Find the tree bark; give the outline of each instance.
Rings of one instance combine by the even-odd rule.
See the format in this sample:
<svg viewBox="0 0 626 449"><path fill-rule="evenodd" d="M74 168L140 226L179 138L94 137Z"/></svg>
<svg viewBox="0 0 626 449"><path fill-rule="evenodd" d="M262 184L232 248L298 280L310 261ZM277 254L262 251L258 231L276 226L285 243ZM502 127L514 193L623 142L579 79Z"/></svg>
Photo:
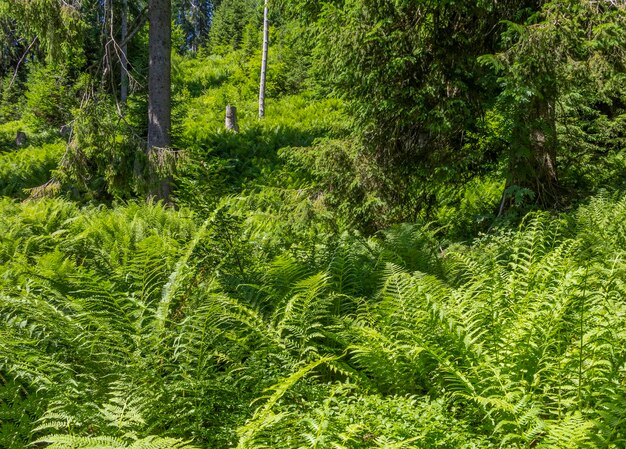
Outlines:
<svg viewBox="0 0 626 449"><path fill-rule="evenodd" d="M556 126L556 119L555 96L549 91L545 91L541 94L533 96L527 107L522 110L515 121L513 132L512 153L510 159L510 177L508 187L514 186L530 190L535 194L534 202L543 207L554 207L558 202L558 196L559 184L556 158L558 142Z"/></svg>
<svg viewBox="0 0 626 449"><path fill-rule="evenodd" d="M265 115L265 99L266 81L267 63L269 43L269 31L268 8L268 0L265 0L264 9L263 38L262 60L260 85L259 100L259 118L263 118Z"/></svg>
<svg viewBox="0 0 626 449"><path fill-rule="evenodd" d="M530 139L533 158L536 169L536 179L539 181L537 187L538 192L546 198L554 194L558 185L557 164L556 158L558 139L557 141L556 121L555 102L544 99L541 99L533 105L534 109L532 112L536 119L535 126L532 127Z"/></svg>
<svg viewBox="0 0 626 449"><path fill-rule="evenodd" d="M171 0L149 0L149 45L148 116L148 133L147 146L150 174L149 182L151 186L149 196L158 198L168 203L170 199L171 187L171 180L169 176L163 175L167 170L168 153L171 145L170 135L171 123Z"/></svg>

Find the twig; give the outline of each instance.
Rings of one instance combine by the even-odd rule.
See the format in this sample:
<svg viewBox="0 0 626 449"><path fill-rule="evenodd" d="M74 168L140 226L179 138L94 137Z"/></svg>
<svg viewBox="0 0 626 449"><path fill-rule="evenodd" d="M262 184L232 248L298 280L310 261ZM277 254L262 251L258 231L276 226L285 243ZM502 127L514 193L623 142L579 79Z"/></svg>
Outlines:
<svg viewBox="0 0 626 449"><path fill-rule="evenodd" d="M10 90L17 76L19 68L20 68L21 64L29 52L32 47L38 39L38 36L35 36L35 37L25 51L21 57L17 64L12 78L7 90Z"/></svg>

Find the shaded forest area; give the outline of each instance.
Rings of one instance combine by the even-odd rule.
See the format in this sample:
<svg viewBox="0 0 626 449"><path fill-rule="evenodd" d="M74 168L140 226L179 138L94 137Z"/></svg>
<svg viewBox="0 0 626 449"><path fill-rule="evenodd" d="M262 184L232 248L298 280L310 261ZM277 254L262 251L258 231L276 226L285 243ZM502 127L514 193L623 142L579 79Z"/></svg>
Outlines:
<svg viewBox="0 0 626 449"><path fill-rule="evenodd" d="M0 0L0 448L100 449L283 448L616 449L626 445L626 3L617 0L487 1L361 0Z"/></svg>

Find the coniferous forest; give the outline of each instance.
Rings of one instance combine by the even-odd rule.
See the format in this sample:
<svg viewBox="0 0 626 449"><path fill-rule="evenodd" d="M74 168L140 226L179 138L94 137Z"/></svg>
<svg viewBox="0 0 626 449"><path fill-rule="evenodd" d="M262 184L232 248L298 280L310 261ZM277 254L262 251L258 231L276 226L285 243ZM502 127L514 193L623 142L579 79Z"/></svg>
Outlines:
<svg viewBox="0 0 626 449"><path fill-rule="evenodd" d="M626 2L619 0L0 0L0 448L99 449L365 449L617 449L626 447Z"/></svg>

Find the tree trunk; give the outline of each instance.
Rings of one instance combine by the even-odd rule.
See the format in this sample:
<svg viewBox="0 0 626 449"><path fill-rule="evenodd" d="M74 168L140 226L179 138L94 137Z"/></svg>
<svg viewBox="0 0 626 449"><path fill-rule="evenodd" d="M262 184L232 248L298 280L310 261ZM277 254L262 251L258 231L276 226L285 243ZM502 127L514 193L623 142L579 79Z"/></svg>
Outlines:
<svg viewBox="0 0 626 449"><path fill-rule="evenodd" d="M158 198L168 203L171 191L171 177L163 174L167 172L169 159L168 155L171 144L170 138L171 120L171 0L149 0L149 45L148 116L148 136L147 145L149 169L149 182L151 186L149 196Z"/></svg>
<svg viewBox="0 0 626 449"><path fill-rule="evenodd" d="M552 207L557 204L559 187L556 157L558 141L556 127L555 96L547 92L542 95L536 95L531 100L527 108L523 108L515 121L513 133L512 152L510 158L509 178L508 187L514 187L526 189L534 193L534 202L543 207Z"/></svg>
<svg viewBox="0 0 626 449"><path fill-rule="evenodd" d="M191 43L191 49L192 53L197 54L199 47L199 42L201 31L201 18L202 16L201 11L200 0L191 0L191 20L193 28L193 37Z"/></svg>
<svg viewBox="0 0 626 449"><path fill-rule="evenodd" d="M558 141L557 137L555 103L554 101L540 100L534 104L534 109L533 114L537 119L531 131L530 139L533 158L536 169L536 177L537 189L539 196L545 200L554 200L558 186L556 154Z"/></svg>
<svg viewBox="0 0 626 449"><path fill-rule="evenodd" d="M261 74L259 98L259 118L263 118L265 115L265 96L266 82L267 62L269 42L269 31L268 8L268 0L265 0L264 9L263 39L262 59Z"/></svg>
<svg viewBox="0 0 626 449"><path fill-rule="evenodd" d="M120 63L121 67L120 80L120 100L123 108L126 104L128 93L128 84L129 80L128 75L127 42L126 43L128 32L127 28L128 12L128 0L122 0L121 25L120 39L121 45Z"/></svg>

